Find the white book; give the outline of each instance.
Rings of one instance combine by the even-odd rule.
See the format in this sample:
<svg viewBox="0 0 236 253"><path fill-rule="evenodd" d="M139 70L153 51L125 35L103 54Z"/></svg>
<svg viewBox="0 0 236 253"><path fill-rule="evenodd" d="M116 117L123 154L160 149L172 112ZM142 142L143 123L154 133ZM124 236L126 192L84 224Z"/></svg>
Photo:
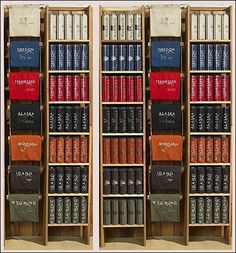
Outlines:
<svg viewBox="0 0 236 253"><path fill-rule="evenodd" d="M134 20L133 14L127 14L126 17L126 22L127 20L126 26L127 30L126 28L126 39L129 40L133 40L134 38L134 22L133 18Z"/></svg>
<svg viewBox="0 0 236 253"><path fill-rule="evenodd" d="M57 15L52 13L50 15L50 40L56 40L57 38L57 24L56 26L57 20Z"/></svg>
<svg viewBox="0 0 236 253"><path fill-rule="evenodd" d="M198 39L201 40L205 40L206 36L206 19L205 14L199 14L198 19Z"/></svg>
<svg viewBox="0 0 236 253"><path fill-rule="evenodd" d="M206 39L209 40L213 40L214 38L214 31L213 18L213 14L206 14Z"/></svg>
<svg viewBox="0 0 236 253"><path fill-rule="evenodd" d="M64 40L65 38L65 18L64 14L59 13L58 15L58 19L56 20L58 20L57 24L58 30L57 36L58 38L56 39L60 40Z"/></svg>
<svg viewBox="0 0 236 253"><path fill-rule="evenodd" d="M222 15L220 14L214 14L214 39L217 40L221 40L222 38L222 23L221 19Z"/></svg>
<svg viewBox="0 0 236 253"><path fill-rule="evenodd" d="M76 40L80 40L81 38L81 21L80 14L73 14L72 17L72 29L73 33L72 31L73 39Z"/></svg>
<svg viewBox="0 0 236 253"><path fill-rule="evenodd" d="M110 28L110 18L109 14L104 14L102 17L102 39L105 40L109 40L110 38L109 34Z"/></svg>
<svg viewBox="0 0 236 253"><path fill-rule="evenodd" d="M222 39L224 40L228 40L229 38L229 15L227 14L223 14L222 17Z"/></svg>
<svg viewBox="0 0 236 253"><path fill-rule="evenodd" d="M121 40L125 40L126 38L126 15L124 13L120 13L118 16L118 39Z"/></svg>
<svg viewBox="0 0 236 253"><path fill-rule="evenodd" d="M198 15L194 13L192 13L191 16L191 40L197 40L198 38Z"/></svg>
<svg viewBox="0 0 236 253"><path fill-rule="evenodd" d="M110 17L110 39L113 40L117 40L118 32L118 22L117 18L118 19L116 14L111 14Z"/></svg>
<svg viewBox="0 0 236 253"><path fill-rule="evenodd" d="M65 39L70 40L72 39L72 15L70 14L65 14Z"/></svg>
<svg viewBox="0 0 236 253"><path fill-rule="evenodd" d="M88 15L84 13L84 14L81 15L81 39L83 40L87 40L88 38Z"/></svg>
<svg viewBox="0 0 236 253"><path fill-rule="evenodd" d="M134 40L141 40L141 32L142 18L141 13L137 13L135 14L134 15Z"/></svg>

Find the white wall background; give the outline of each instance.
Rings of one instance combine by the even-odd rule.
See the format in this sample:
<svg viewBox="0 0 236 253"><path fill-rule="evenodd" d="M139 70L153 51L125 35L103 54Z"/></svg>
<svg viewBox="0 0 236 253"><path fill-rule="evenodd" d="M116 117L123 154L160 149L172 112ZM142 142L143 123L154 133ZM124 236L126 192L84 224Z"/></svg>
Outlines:
<svg viewBox="0 0 236 253"><path fill-rule="evenodd" d="M1 160L1 204L0 202L1 210L1 251L3 251L4 245L4 232L5 228L4 223L4 204L5 200L4 185L5 180L4 173L5 169L4 160L5 153L4 152L4 121L5 123L4 115L5 111L4 104L4 55L4 47L3 28L4 24L3 20L4 18L4 6L14 4L34 4L56 6L86 6L91 5L93 8L93 60L93 74L94 72L93 81L93 132L93 199L93 247L94 251L99 251L99 126L99 59L99 45L98 41L99 35L99 6L109 7L134 6L164 4L176 4L207 7L205 6L227 6L232 5L233 7L233 50L233 55L235 55L235 1L1 1L1 77L1 103L0 107L1 111L1 137ZM232 94L232 105L233 111L232 120L235 124L235 73L233 71ZM232 222L233 226L233 235L235 235L235 201L233 201L233 218ZM233 147L232 154L235 154L235 125L234 126L232 138L233 142ZM232 172L233 180L235 180L235 156L233 156L232 163L233 161ZM235 70L235 58L233 57L232 69ZM233 200L235 195L235 184L233 184ZM233 236L233 250L235 247L235 242Z"/></svg>

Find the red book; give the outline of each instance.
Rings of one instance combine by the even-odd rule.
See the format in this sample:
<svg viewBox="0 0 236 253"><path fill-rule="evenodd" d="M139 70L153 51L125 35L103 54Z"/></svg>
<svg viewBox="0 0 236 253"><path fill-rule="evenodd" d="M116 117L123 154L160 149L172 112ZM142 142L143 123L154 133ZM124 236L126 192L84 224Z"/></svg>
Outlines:
<svg viewBox="0 0 236 253"><path fill-rule="evenodd" d="M103 76L102 79L102 88L103 102L110 102L111 100L110 94L111 92L111 81L109 76Z"/></svg>
<svg viewBox="0 0 236 253"><path fill-rule="evenodd" d="M190 80L190 100L193 101L198 101L198 76L196 75L191 75Z"/></svg>
<svg viewBox="0 0 236 253"><path fill-rule="evenodd" d="M56 101L57 99L57 79L56 75L50 75L49 80L49 100L52 101Z"/></svg>
<svg viewBox="0 0 236 253"><path fill-rule="evenodd" d="M112 76L110 77L111 79L111 101L114 102L118 102L119 94L118 76Z"/></svg>
<svg viewBox="0 0 236 253"><path fill-rule="evenodd" d="M142 76L136 76L135 79L135 101L138 102L142 102L143 100L143 83Z"/></svg>
<svg viewBox="0 0 236 253"><path fill-rule="evenodd" d="M127 100L128 102L132 102L135 101L135 83L134 83L135 81L134 76L127 76Z"/></svg>
<svg viewBox="0 0 236 253"><path fill-rule="evenodd" d="M126 81L126 77L124 76L120 76L119 79L119 101L122 102L126 102L127 100L127 90Z"/></svg>
<svg viewBox="0 0 236 253"><path fill-rule="evenodd" d="M89 92L88 85L89 87L88 75L81 75L81 101L89 101Z"/></svg>
<svg viewBox="0 0 236 253"><path fill-rule="evenodd" d="M73 94L73 82L72 75L65 75L65 101L72 101L73 97L72 92Z"/></svg>
<svg viewBox="0 0 236 253"><path fill-rule="evenodd" d="M214 100L217 101L222 101L222 76L220 75L215 75L214 86Z"/></svg>
<svg viewBox="0 0 236 253"><path fill-rule="evenodd" d="M81 82L80 75L73 75L73 101L80 101L81 99Z"/></svg>
<svg viewBox="0 0 236 253"><path fill-rule="evenodd" d="M58 75L57 80L57 100L60 101L65 101L65 79L63 75Z"/></svg>

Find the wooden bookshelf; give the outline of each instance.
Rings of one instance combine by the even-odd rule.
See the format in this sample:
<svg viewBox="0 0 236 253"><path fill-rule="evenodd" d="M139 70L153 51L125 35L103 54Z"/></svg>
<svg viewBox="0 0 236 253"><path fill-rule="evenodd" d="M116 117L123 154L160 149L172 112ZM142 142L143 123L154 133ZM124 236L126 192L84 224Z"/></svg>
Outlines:
<svg viewBox="0 0 236 253"><path fill-rule="evenodd" d="M53 236L53 231L50 230L51 227L57 227L57 229L61 231L59 235L63 236L64 227L70 227L71 236L75 234L83 238L86 244L90 244L90 237L92 234L91 228L92 220L92 169L93 171L92 161L93 121L93 110L92 112L93 105L92 101L93 95L93 42L93 15L91 6L85 7L50 7L46 6L45 43L45 52L46 66L45 70L46 76L46 91L45 98L46 96L45 107L46 107L45 124L46 145L45 156L46 173L45 180L45 202L44 221L45 225L44 242L47 246L49 236ZM49 101L49 78L50 74L88 74L89 84L89 101ZM80 105L82 106L87 105L89 108L89 132L49 132L49 109L50 105ZM59 193L52 194L48 192L49 166L85 166L88 170L88 193L67 193L57 194ZM89 141L88 148L88 163L49 163L49 136L77 136L87 136ZM89 70L49 70L49 45L52 43L58 43L79 44L84 43L88 45L88 60ZM52 224L48 223L48 197L85 197L87 200L87 211L86 209L87 223L82 223L68 224L64 223L60 224L56 223ZM86 40L66 40L51 40L49 35L50 19L50 13L60 13L58 12L67 13L76 13L80 14L83 13L87 14L88 20L87 22L88 26L88 35Z"/></svg>
<svg viewBox="0 0 236 253"><path fill-rule="evenodd" d="M100 243L102 247L105 245L106 238L111 235L117 235L117 237L121 237L126 236L126 231L124 228L132 229L133 238L134 236L135 238L136 230L142 239L144 247L146 244L146 163L145 159L146 153L146 148L145 141L146 143L145 124L146 115L145 98L145 10L144 6L137 7L117 8L106 8L100 6L99 16L100 22L100 84L100 225L100 232L101 230L100 239ZM135 106L138 105L142 106L143 112L143 133L103 133L103 106L108 106L110 105L120 105L124 106L133 105ZM143 164L103 164L103 137L106 136L128 137L139 136L143 138ZM137 75L137 74L142 76L143 90L143 102L104 102L102 99L102 79L103 75L111 76L114 75ZM113 168L118 167L120 171L124 168L135 167L143 168L143 194L138 195L134 194L130 195L128 194L120 195L113 194L105 195L103 193L103 172L104 168L108 168L111 167ZM114 13L140 13L142 17L141 18L142 25L141 28L141 34L142 40L103 40L101 35L102 27L102 15L105 13L109 14ZM112 45L127 44L125 45L131 44L133 45L138 44L142 46L142 71L102 71L102 46L105 44ZM132 199L136 198L143 199L143 224L141 225L133 224L135 225L119 225L121 224L113 225L105 225L104 222L103 211L104 213L103 204L103 200L108 198L110 199L117 198L123 198L127 199L132 198ZM110 231L106 231L107 228Z"/></svg>
<svg viewBox="0 0 236 253"><path fill-rule="evenodd" d="M187 76L187 95L188 99L187 114L187 138L188 156L187 163L186 186L186 210L185 219L186 223L185 232L185 244L189 245L190 237L195 235L196 230L193 229L194 227L199 228L209 227L213 227L212 234L210 230L205 232L209 235L215 236L217 234L223 236L228 244L231 244L232 236L232 166L232 138L231 138L233 130L232 127L232 109L233 107L232 94L230 94L230 101L190 101L190 78L191 74L221 74L225 73L229 74L230 78L230 87L232 87L232 76L231 74L233 70L232 67L232 37L233 39L232 30L232 7L193 7L187 6L187 11L186 15L187 23L186 32L187 30L186 43L186 56L187 70L186 68ZM215 105L220 105L224 106L227 105L230 107L231 131L226 133L222 132L210 132L198 133L190 131L190 111L191 105L199 105L206 105L210 104ZM190 163L190 138L192 135L197 136L205 135L212 136L228 136L230 139L230 163ZM227 166L230 168L230 172L229 193L209 193L198 194L200 193L192 194L190 192L190 166L220 166L224 167ZM229 45L230 49L230 70L190 70L191 54L190 49L190 45L193 43L209 43L213 44L217 43L219 44L224 43ZM220 197L227 196L229 201L228 224L219 223L215 224L205 224L207 223L199 224L190 224L190 197L203 197L207 196L216 196ZM200 14L201 12L205 14L227 13L229 16L229 39L225 40L191 40L191 14L194 13ZM232 93L232 88L230 88L230 93Z"/></svg>

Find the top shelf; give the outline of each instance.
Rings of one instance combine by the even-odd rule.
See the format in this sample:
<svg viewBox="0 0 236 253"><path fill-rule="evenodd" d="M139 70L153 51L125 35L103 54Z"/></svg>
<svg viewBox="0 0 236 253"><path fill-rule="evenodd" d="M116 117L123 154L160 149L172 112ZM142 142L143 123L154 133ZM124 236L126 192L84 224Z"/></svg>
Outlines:
<svg viewBox="0 0 236 253"><path fill-rule="evenodd" d="M190 40L190 43L229 43L232 41L230 40Z"/></svg>

